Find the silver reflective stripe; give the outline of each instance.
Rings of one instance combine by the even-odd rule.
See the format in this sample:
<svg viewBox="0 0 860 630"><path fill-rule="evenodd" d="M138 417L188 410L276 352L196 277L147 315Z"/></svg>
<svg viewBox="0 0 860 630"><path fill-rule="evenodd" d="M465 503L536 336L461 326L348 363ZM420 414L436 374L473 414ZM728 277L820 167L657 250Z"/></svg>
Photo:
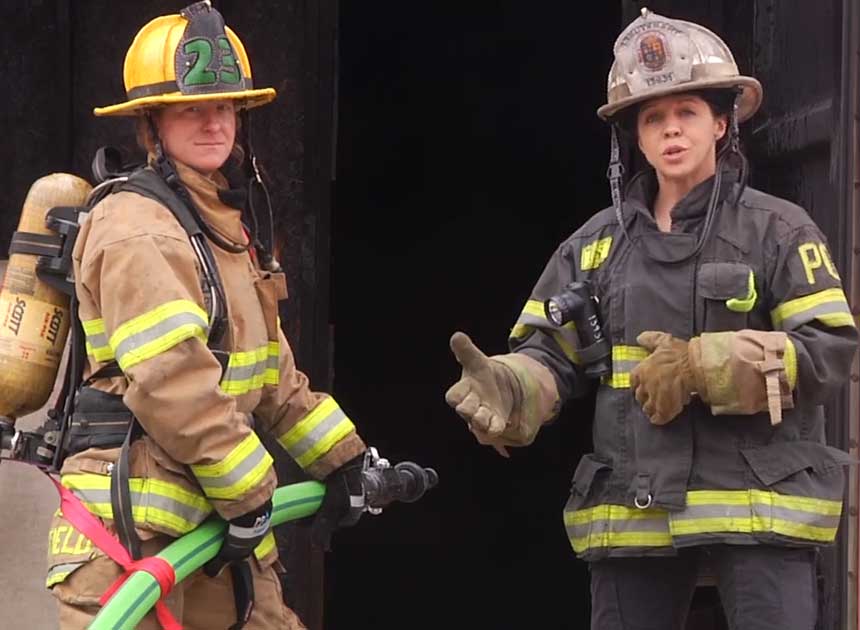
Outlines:
<svg viewBox="0 0 860 630"><path fill-rule="evenodd" d="M176 529L177 532L183 534L204 520L210 514L212 510L202 511L187 504L152 492L145 493L132 489L130 492L133 510L136 508L146 510L155 509L177 517L189 525L189 529ZM72 492L83 502L93 504L99 516L113 519L109 489L87 489L73 488ZM152 523L165 527L168 526L159 519L153 519ZM140 523L139 518L134 521Z"/></svg>
<svg viewBox="0 0 860 630"><path fill-rule="evenodd" d="M210 488L220 488L229 487L238 484L247 475L263 462L264 459L270 455L262 444L258 442L255 448L234 467L228 472L220 476L211 476L201 475L198 467L192 466L192 468L198 481L205 491Z"/></svg>
<svg viewBox="0 0 860 630"><path fill-rule="evenodd" d="M668 534L669 528L665 512L650 518L620 519L609 519L599 518L582 523L565 526L568 536L574 538L583 538L587 536L596 534L607 535L638 532Z"/></svg>
<svg viewBox="0 0 860 630"><path fill-rule="evenodd" d="M233 524L230 524L228 531L228 535L236 538L245 539L252 539L257 538L265 534L269 528L270 519L267 516L267 518L260 520L252 527L244 527Z"/></svg>
<svg viewBox="0 0 860 630"><path fill-rule="evenodd" d="M253 364L234 367L228 367L221 381L242 381L250 379L257 375L261 375L265 372L266 366L266 362L261 361Z"/></svg>
<svg viewBox="0 0 860 630"><path fill-rule="evenodd" d="M526 312L522 312L516 324L542 329L554 335L559 335L569 346L572 351L576 351L579 345L579 341L575 331L569 323L561 328L554 325L544 317L539 317Z"/></svg>
<svg viewBox="0 0 860 630"><path fill-rule="evenodd" d="M751 519L755 517L767 521L780 520L801 525L808 525L824 528L838 528L840 517L836 515L829 515L754 502L750 505L707 505L689 506L680 512L670 514L671 530L683 530L682 534L697 532L742 531L761 531L761 527L751 526ZM700 529L695 527L696 521L705 521Z"/></svg>
<svg viewBox="0 0 860 630"><path fill-rule="evenodd" d="M613 360L613 373L616 374L629 373L642 361L638 360Z"/></svg>
<svg viewBox="0 0 860 630"><path fill-rule="evenodd" d="M87 562L88 561L79 561L81 562L66 563L52 566L47 575L46 581L49 586L64 579L69 574Z"/></svg>
<svg viewBox="0 0 860 630"><path fill-rule="evenodd" d="M193 325L201 328L208 336L209 328L208 322L196 314L188 312L182 312L171 316L140 332L131 335L122 341L113 349L118 361L122 361L122 357L149 343L158 339L185 325Z"/></svg>
<svg viewBox="0 0 860 630"><path fill-rule="evenodd" d="M336 427L339 422L346 418L345 413L337 406L331 413L299 441L287 449L289 453L294 459L298 460L307 452L314 448L330 430Z"/></svg>
<svg viewBox="0 0 860 630"><path fill-rule="evenodd" d="M850 315L850 310L847 303L841 300L833 300L835 301L825 303L806 309L801 312L786 318L781 322L779 328L783 330L793 330L815 319L819 316L840 313L845 313Z"/></svg>
<svg viewBox="0 0 860 630"><path fill-rule="evenodd" d="M95 348L109 348L109 342L106 333L97 333L93 334L87 334L86 337L88 342Z"/></svg>

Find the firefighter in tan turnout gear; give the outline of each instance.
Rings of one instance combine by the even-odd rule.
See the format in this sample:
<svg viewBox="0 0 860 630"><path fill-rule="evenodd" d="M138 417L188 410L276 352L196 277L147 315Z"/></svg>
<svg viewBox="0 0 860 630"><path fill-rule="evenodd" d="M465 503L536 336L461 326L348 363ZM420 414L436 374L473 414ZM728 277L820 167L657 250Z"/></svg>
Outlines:
<svg viewBox="0 0 860 630"><path fill-rule="evenodd" d="M301 621L282 601L276 546L269 522L276 479L272 458L251 427L270 433L309 476L327 481L327 493L310 531L323 546L336 526L352 523L364 445L353 424L331 396L311 391L279 326L277 303L287 296L284 275L246 225L251 151L246 110L272 101L274 89L253 87L249 62L242 43L208 2L197 2L177 14L158 17L144 26L132 42L123 65L127 101L95 110L97 116L135 116L150 164L116 187L91 210L75 246L74 263L78 312L86 338L87 378L77 397L70 444L78 446L64 462L61 481L92 513L101 518L135 557L152 555L215 512L230 524L218 557L202 571L176 586L166 601L175 619L188 630L231 627L248 609L238 610L237 581L247 579L253 591L253 608L246 629L303 628ZM84 629L98 612L100 597L123 571L58 512L50 533L48 586L59 601L61 628ZM196 238L178 218L183 209L197 227ZM151 612L139 628L160 627Z"/></svg>
<svg viewBox="0 0 860 630"><path fill-rule="evenodd" d="M445 395L479 441L500 450L531 444L541 426L556 416L562 403L597 388L593 434L594 452L581 458L564 518L572 548L591 568L592 629L683 629L701 563L706 560L714 572L729 626L740 629L812 630L816 620L816 548L834 542L841 514L846 453L825 445L824 405L844 385L857 344L857 330L824 236L802 207L746 186L746 161L738 146L737 124L752 117L763 97L757 80L740 75L729 49L719 37L701 26L643 11L617 38L608 84L608 98L597 114L612 125L610 177L614 205L597 213L555 250L510 334L510 354L485 357L462 332L455 333L450 343L464 373ZM622 188L621 143L635 143L648 165Z"/></svg>

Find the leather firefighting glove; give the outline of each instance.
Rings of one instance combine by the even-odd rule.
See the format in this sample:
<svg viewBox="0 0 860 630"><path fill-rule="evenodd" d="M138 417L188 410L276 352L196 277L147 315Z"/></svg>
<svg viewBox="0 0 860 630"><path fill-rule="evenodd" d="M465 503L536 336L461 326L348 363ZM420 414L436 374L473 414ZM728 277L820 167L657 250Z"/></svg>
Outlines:
<svg viewBox="0 0 860 630"><path fill-rule="evenodd" d="M247 559L269 531L272 511L272 503L269 499L264 504L252 511L232 519L228 523L228 527L221 547L217 555L204 565L204 573L210 577L216 577L228 564Z"/></svg>
<svg viewBox="0 0 860 630"><path fill-rule="evenodd" d="M445 400L465 421L479 443L492 446L502 456L509 457L506 446L525 446L533 441L541 425L556 415L560 406L558 391L554 378L547 368L530 357L515 353L487 357L465 333L457 332L451 337L450 347L462 370L461 378L446 391Z"/></svg>
<svg viewBox="0 0 860 630"><path fill-rule="evenodd" d="M689 341L678 339L665 332L645 331L637 337L637 343L651 353L632 370L630 380L636 399L641 405L645 414L653 424L663 425L673 420L691 400L693 394L697 393L706 402L706 390L701 365L701 355L699 338L695 337Z"/></svg>
<svg viewBox="0 0 860 630"><path fill-rule="evenodd" d="M364 453L347 462L327 476L324 480L326 491L320 506L310 524L311 543L329 552L332 534L338 529L351 526L358 522L365 508L365 497L362 476Z"/></svg>

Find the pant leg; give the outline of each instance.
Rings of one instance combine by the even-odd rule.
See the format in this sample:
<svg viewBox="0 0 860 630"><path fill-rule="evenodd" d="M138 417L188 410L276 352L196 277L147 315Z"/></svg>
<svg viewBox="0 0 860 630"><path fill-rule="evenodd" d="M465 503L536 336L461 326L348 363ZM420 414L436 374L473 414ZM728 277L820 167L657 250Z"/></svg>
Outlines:
<svg viewBox="0 0 860 630"><path fill-rule="evenodd" d="M718 586L729 626L733 630L814 630L817 616L816 550L812 548L793 548L758 545L750 546L736 546L720 545L709 549Z"/></svg>
<svg viewBox="0 0 860 630"><path fill-rule="evenodd" d="M99 599L106 590L122 575L123 571L119 565L104 555L97 555L86 563L75 570L63 581L54 585L51 589L59 604L59 630L82 630L96 617L100 609ZM182 589L177 586L165 599L166 604L177 619L181 619L183 603ZM165 536L143 542L142 551L144 556L155 555L173 540ZM153 610L145 616L135 630L162 630Z"/></svg>
<svg viewBox="0 0 860 630"><path fill-rule="evenodd" d="M234 599L231 572L226 568L218 577L210 578L199 571L188 578L185 594L183 624L185 630L225 630L236 621L236 608ZM255 602L251 618L243 630L307 630L295 613L284 603L279 575L276 569L279 565L262 567L254 558L251 563L255 597Z"/></svg>
<svg viewBox="0 0 860 630"><path fill-rule="evenodd" d="M683 550L677 556L669 557L634 558L615 558L594 562L590 565L592 603L591 630L683 630L695 587L698 561L698 550Z"/></svg>

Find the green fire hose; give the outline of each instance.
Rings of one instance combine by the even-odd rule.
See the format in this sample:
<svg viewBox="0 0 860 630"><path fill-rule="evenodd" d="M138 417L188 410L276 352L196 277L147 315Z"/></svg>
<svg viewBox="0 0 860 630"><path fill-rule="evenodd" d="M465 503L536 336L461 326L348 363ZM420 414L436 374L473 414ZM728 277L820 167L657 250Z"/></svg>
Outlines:
<svg viewBox="0 0 860 630"><path fill-rule="evenodd" d="M89 630L128 630L135 627L161 597L160 587L153 576L143 571L135 571L103 608L89 626ZM226 523L219 519L210 519L174 542L157 555L172 565L176 575L176 583L182 581L216 555L222 542ZM317 511L325 493L324 485L314 480L280 487L276 490L273 497L272 525L278 525L310 515Z"/></svg>
<svg viewBox="0 0 860 630"><path fill-rule="evenodd" d="M438 485L438 474L431 468L424 468L412 462L402 462L393 466L385 459L379 457L375 448L371 447L366 453L362 477L366 505L365 510L373 514L381 513L383 507L394 501L411 503L421 498L426 491ZM87 630L129 630L135 627L161 597L161 590L155 578L145 571L134 571L114 594L89 626ZM177 584L215 557L220 548L226 525L222 519L211 518L189 533L173 542L157 555L168 562L174 569ZM275 526L311 515L318 510L325 493L325 487L321 482L307 481L279 487L273 495L273 508L271 524Z"/></svg>

